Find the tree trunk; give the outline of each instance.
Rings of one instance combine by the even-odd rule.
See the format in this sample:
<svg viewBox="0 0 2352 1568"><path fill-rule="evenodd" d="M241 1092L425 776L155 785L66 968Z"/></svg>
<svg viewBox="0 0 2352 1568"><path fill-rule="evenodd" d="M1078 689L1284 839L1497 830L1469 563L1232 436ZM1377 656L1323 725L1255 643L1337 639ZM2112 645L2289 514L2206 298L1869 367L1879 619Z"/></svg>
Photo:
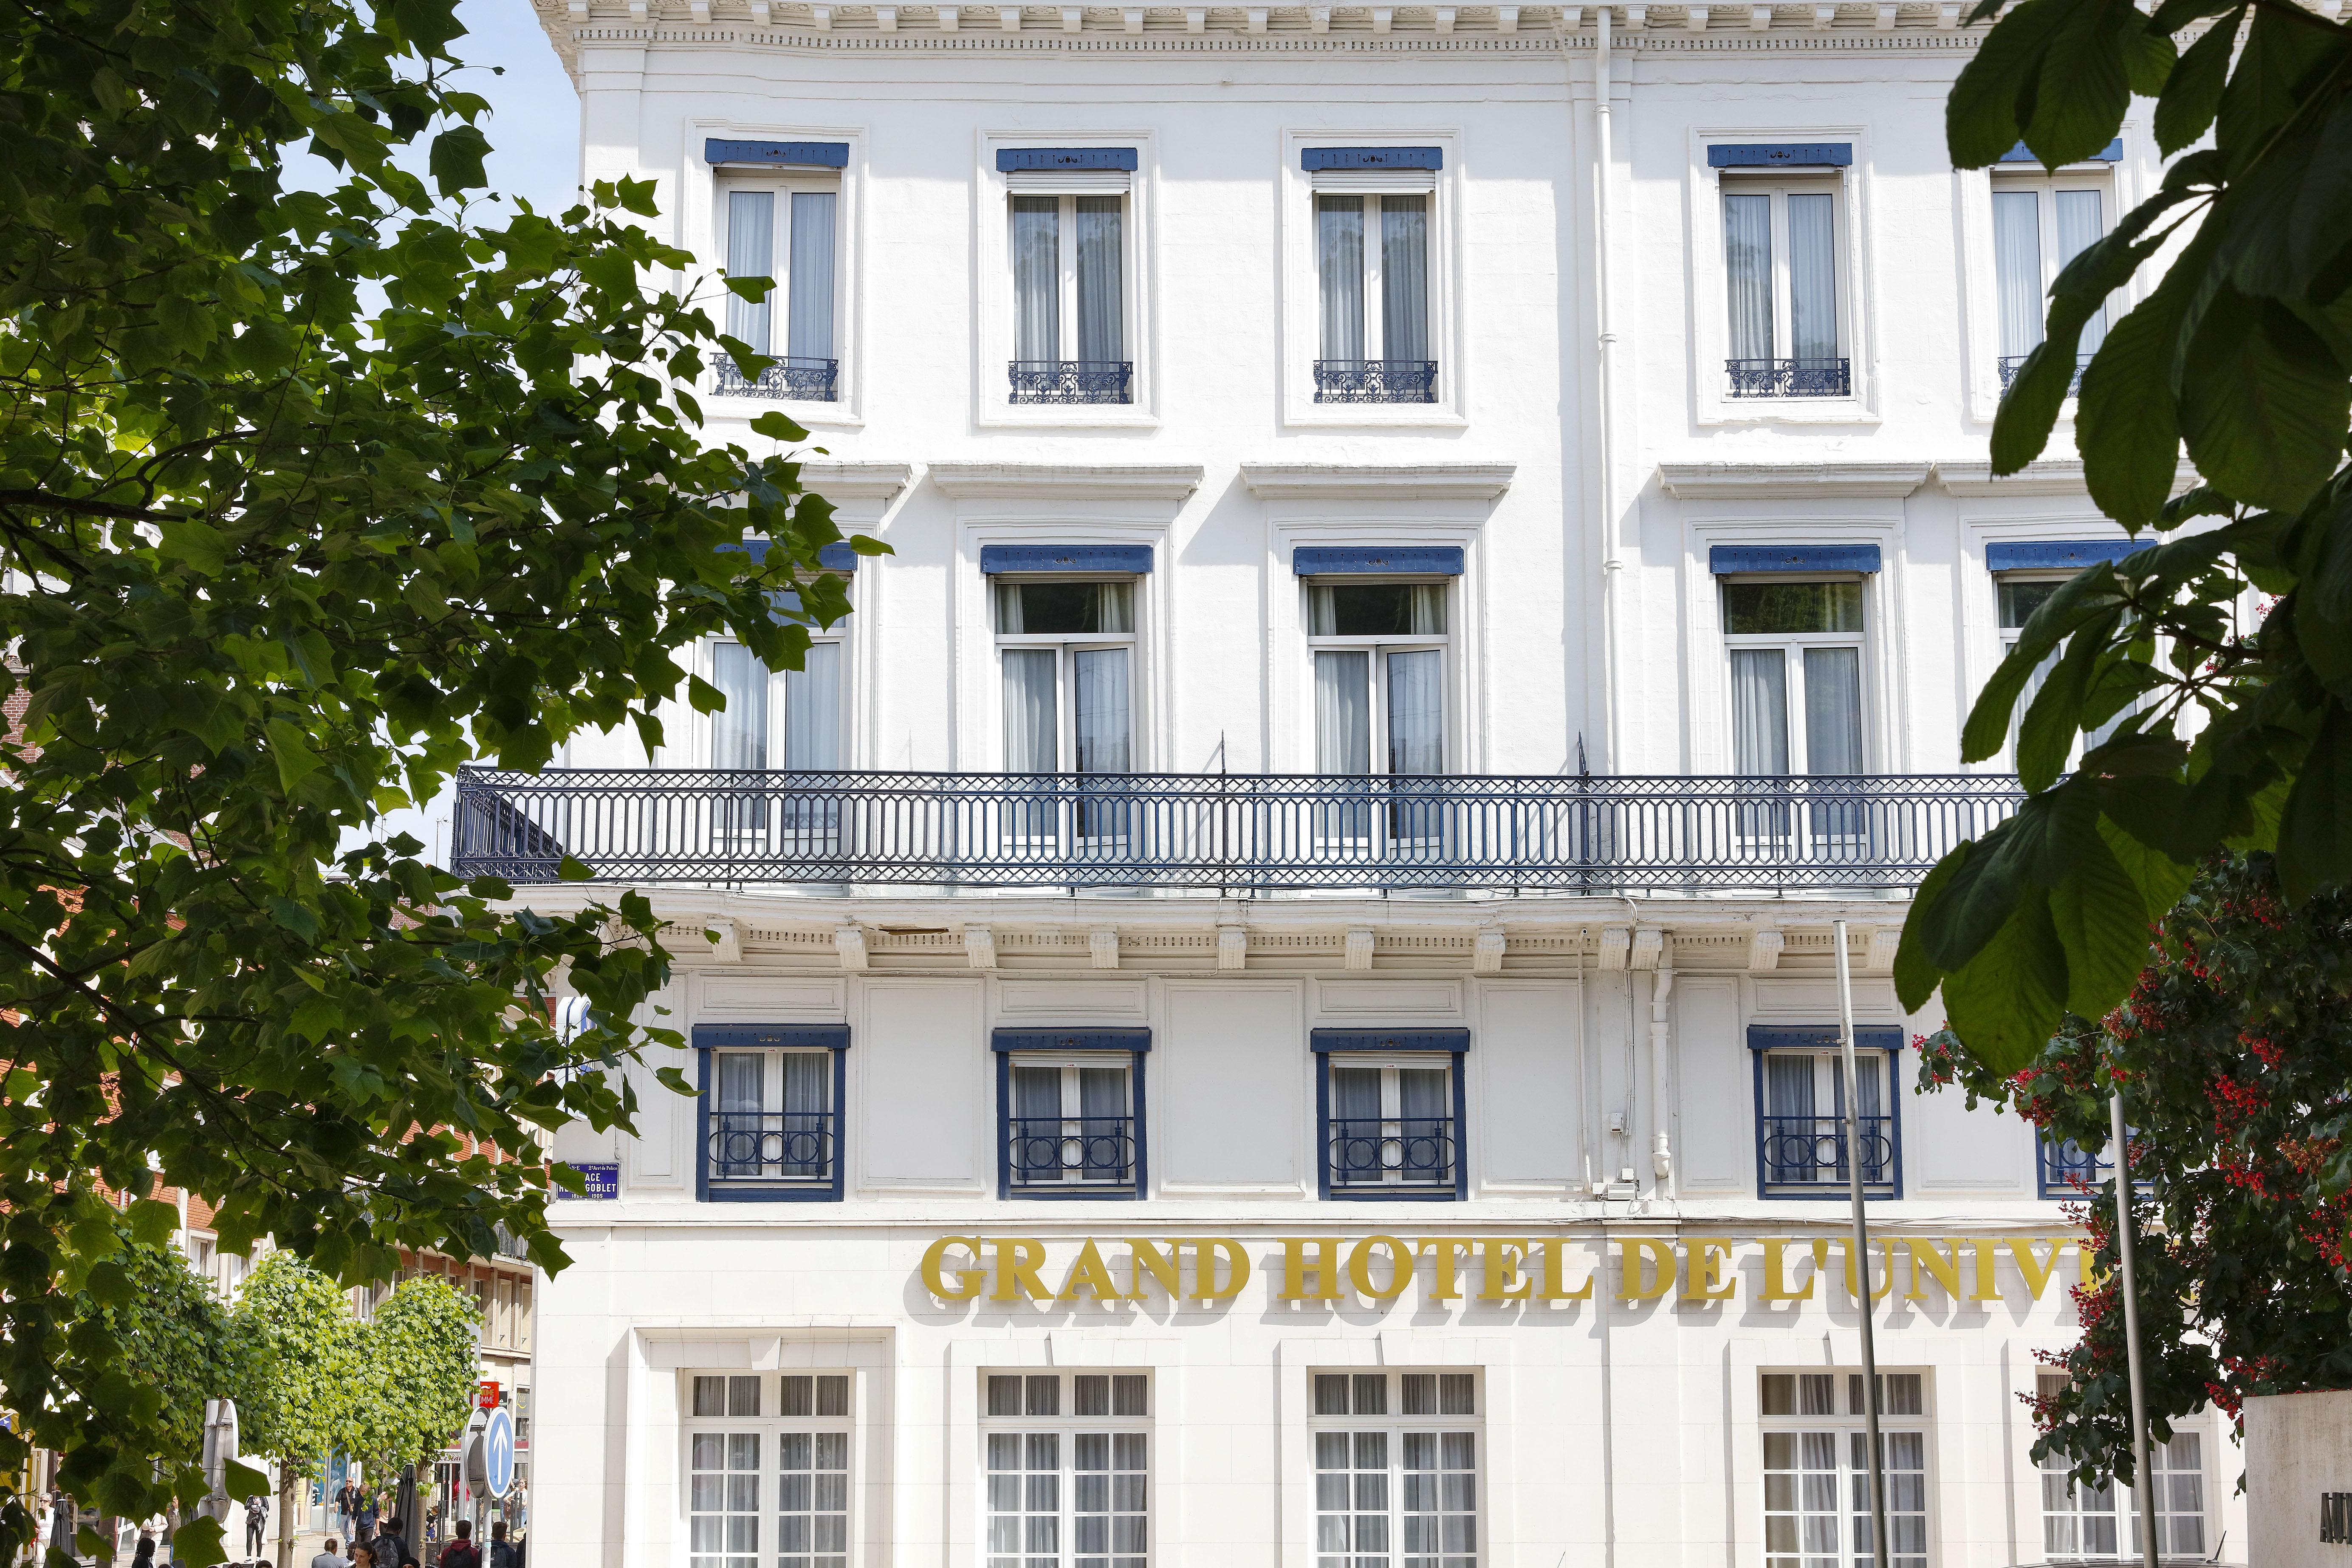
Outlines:
<svg viewBox="0 0 2352 1568"><path fill-rule="evenodd" d="M277 1560L278 1568L293 1568L298 1531L295 1510L298 1485L303 1487L302 1495L307 1499L307 1485L299 1481L290 1463L281 1460L279 1466L278 1511L279 1524Z"/></svg>

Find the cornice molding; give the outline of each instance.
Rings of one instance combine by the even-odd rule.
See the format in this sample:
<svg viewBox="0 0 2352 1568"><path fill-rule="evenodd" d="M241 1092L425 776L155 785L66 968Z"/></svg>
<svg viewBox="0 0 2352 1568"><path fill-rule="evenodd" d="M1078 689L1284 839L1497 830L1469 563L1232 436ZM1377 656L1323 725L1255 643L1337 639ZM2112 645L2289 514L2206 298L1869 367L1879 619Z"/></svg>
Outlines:
<svg viewBox="0 0 2352 1568"><path fill-rule="evenodd" d="M803 461L801 466L803 486L836 503L847 500L865 500L886 505L911 482L914 471L910 464L857 461Z"/></svg>
<svg viewBox="0 0 2352 1568"><path fill-rule="evenodd" d="M1244 462L1239 469L1251 492L1262 499L1415 499L1493 500L1500 497L1511 483L1517 466L1508 462L1466 462L1395 465Z"/></svg>
<svg viewBox="0 0 2352 1568"><path fill-rule="evenodd" d="M1994 477L1990 461L1938 462L1935 468L1935 477L1945 490L1960 498L2063 496L2088 500L2084 464L2080 459L2053 459L2033 462L2023 471L2006 477ZM2172 489L2176 496L2199 482L2194 469L2184 464L2178 468Z"/></svg>
<svg viewBox="0 0 2352 1568"><path fill-rule="evenodd" d="M1871 463L1719 463L1660 465L1658 471L1662 488L1677 500L1741 499L1906 498L1927 481L1932 468L1925 462L1911 464Z"/></svg>
<svg viewBox="0 0 2352 1568"><path fill-rule="evenodd" d="M1064 465L976 462L951 462L929 464L926 476L940 489L952 498L1027 498L1067 500L1092 499L1181 501L1192 495L1202 482L1205 470L1198 464Z"/></svg>

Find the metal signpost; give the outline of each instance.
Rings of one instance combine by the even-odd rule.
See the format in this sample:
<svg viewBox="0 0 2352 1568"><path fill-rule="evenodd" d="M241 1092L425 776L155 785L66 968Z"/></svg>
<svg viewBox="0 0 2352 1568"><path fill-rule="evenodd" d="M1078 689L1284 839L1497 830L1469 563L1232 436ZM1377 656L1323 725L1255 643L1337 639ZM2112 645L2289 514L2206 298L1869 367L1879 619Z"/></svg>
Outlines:
<svg viewBox="0 0 2352 1568"><path fill-rule="evenodd" d="M1833 923L1843 1079L1843 1134L1852 1206L1853 1267L1848 1279L1853 1287L1860 1322L1871 1515L1873 1568L1888 1568L1884 1457L1880 1426L1880 1396L1876 1369L1863 1152L1858 1114L1858 1079L1846 921Z"/></svg>
<svg viewBox="0 0 2352 1568"><path fill-rule="evenodd" d="M2159 1568L2159 1552L2156 1530L2153 1480L2149 1474L2149 1450L2136 1294L2133 1224L2130 1204L2131 1179L2126 1119L2120 1090L2110 1097L2111 1137L2116 1188L2117 1238L2119 1252L2119 1286L2123 1298L2136 1481L2135 1494L2139 1520L2143 1568Z"/></svg>

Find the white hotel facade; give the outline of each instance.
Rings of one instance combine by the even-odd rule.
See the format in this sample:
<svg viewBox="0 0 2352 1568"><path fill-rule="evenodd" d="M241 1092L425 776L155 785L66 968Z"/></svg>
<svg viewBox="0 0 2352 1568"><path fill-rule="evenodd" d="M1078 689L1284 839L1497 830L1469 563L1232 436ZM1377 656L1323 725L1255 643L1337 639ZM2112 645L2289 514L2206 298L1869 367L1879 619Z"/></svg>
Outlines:
<svg viewBox="0 0 2352 1568"><path fill-rule="evenodd" d="M693 1100L643 1079L635 1139L567 1131L557 1152L597 1170L599 1196L556 1211L573 1265L540 1290L532 1554L593 1568L1819 1568L1869 1561L1844 1181L1856 1157L1873 1193L1893 1556L1899 1568L1979 1568L2136 1553L2129 1498L2070 1490L2030 1459L2039 1356L2070 1343L2080 1260L2063 1157L2016 1120L1913 1092L1921 1061L1888 976L1907 888L1945 847L2010 808L2014 781L1958 762L1959 719L2038 593L2117 542L2065 461L1996 483L1985 450L2004 367L2032 346L2046 279L2161 174L2145 122L2081 168L1954 172L1941 134L1944 95L1979 38L1955 0L1720 5L929 5L716 0L539 0L583 102L585 176L653 179L668 239L779 289L728 327L781 359L759 385L713 384L702 404L719 437L777 407L814 432L810 483L893 554L840 560L854 611L777 677L723 642L695 656L729 711L672 714L657 756L622 738L575 742L545 775L470 780L453 822L460 868L505 871L538 908L642 885L680 931L667 1007ZM2245 1537L2229 1425L2200 1416L2160 1458L2167 1553L2229 1559ZM1839 1134L1832 922L1847 921L1864 1058L1863 1149ZM606 887L554 883L558 853L589 862Z"/></svg>

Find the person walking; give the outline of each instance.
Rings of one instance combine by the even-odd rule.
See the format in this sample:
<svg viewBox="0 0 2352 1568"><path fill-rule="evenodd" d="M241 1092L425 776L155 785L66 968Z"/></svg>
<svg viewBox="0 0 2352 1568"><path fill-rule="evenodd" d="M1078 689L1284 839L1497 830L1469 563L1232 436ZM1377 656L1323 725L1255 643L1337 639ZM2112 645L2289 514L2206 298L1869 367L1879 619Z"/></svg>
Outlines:
<svg viewBox="0 0 2352 1568"><path fill-rule="evenodd" d="M454 1537L443 1550L438 1560L437 1568L482 1568L481 1552L471 1538L472 1525L470 1521L460 1519L454 1524Z"/></svg>
<svg viewBox="0 0 2352 1568"><path fill-rule="evenodd" d="M356 1541L372 1543L377 1531L379 1514L373 1493L362 1488L354 1498L353 1533Z"/></svg>
<svg viewBox="0 0 2352 1568"><path fill-rule="evenodd" d="M314 1556L309 1568L351 1568L349 1562L338 1553L338 1538L330 1536L325 1539L322 1551Z"/></svg>
<svg viewBox="0 0 2352 1568"><path fill-rule="evenodd" d="M142 1527L139 1534L132 1562L132 1568L153 1568L157 1545L155 1536L147 1529Z"/></svg>
<svg viewBox="0 0 2352 1568"><path fill-rule="evenodd" d="M246 1505L246 1557L257 1562L261 1557L269 1515L269 1508L267 1500L257 1494L247 1498Z"/></svg>
<svg viewBox="0 0 2352 1568"><path fill-rule="evenodd" d="M490 1527L489 1568L520 1568L520 1552L509 1538L509 1527L507 1521L501 1520L493 1522Z"/></svg>
<svg viewBox="0 0 2352 1568"><path fill-rule="evenodd" d="M380 1537L379 1561L383 1568L420 1568L419 1561L410 1545L405 1531L405 1521L397 1516L387 1520Z"/></svg>
<svg viewBox="0 0 2352 1568"><path fill-rule="evenodd" d="M377 1560L374 1547L365 1541L353 1543L352 1551L351 1568L377 1568Z"/></svg>

